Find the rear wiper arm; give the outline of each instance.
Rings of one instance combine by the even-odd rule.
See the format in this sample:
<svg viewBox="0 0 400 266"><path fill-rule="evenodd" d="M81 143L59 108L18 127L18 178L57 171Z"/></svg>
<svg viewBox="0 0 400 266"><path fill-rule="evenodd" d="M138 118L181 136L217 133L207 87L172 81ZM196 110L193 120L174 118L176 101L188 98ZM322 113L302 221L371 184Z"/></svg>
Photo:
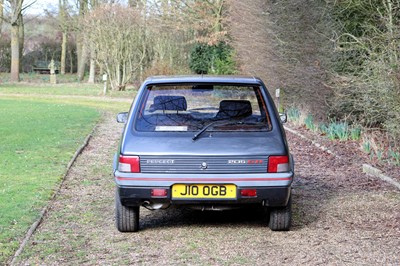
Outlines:
<svg viewBox="0 0 400 266"><path fill-rule="evenodd" d="M192 137L193 142L195 140L203 133L211 126L220 121L214 121L210 123L205 126Z"/></svg>
<svg viewBox="0 0 400 266"><path fill-rule="evenodd" d="M223 124L227 123L228 124L236 124L243 123L243 120L235 121L230 120L232 119L220 119L222 120L217 120L210 123L206 125L192 137L192 140L194 140L198 139L200 135L204 133L208 128L216 124L218 124L218 122L225 122L221 124Z"/></svg>

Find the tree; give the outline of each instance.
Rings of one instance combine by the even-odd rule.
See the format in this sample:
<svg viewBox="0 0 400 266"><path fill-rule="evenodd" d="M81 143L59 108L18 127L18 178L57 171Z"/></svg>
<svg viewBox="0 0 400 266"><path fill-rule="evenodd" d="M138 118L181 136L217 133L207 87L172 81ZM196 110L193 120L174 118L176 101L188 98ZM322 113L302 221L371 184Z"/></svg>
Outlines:
<svg viewBox="0 0 400 266"><path fill-rule="evenodd" d="M344 0L335 2L333 8L335 17L338 23L335 28L338 33L337 38L333 40L335 45L336 58L335 73L333 81L335 86L334 94L330 102L331 113L336 117L375 128L380 127L385 129L393 139L398 141L400 133L400 67L398 62L400 55L400 0L373 0L369 1L357 0Z"/></svg>
<svg viewBox="0 0 400 266"><path fill-rule="evenodd" d="M143 3L143 0L132 0L128 0L128 6L129 6L133 8L140 8L146 3ZM147 0L144 0L145 1Z"/></svg>
<svg viewBox="0 0 400 266"><path fill-rule="evenodd" d="M112 90L124 90L128 82L131 81L135 73L142 65L147 47L145 40L142 35L143 31L143 23L141 14L141 10L134 8L126 7L116 4L104 4L95 9L86 16L84 24L86 36L90 46L94 47L96 51L96 59L99 64L103 65L108 76Z"/></svg>
<svg viewBox="0 0 400 266"><path fill-rule="evenodd" d="M68 1L66 0L59 0L59 22L62 33L61 57L60 68L60 73L65 75L66 71L65 69L66 61L67 48L68 36L69 25L68 18L68 12L67 7Z"/></svg>
<svg viewBox="0 0 400 266"><path fill-rule="evenodd" d="M181 18L180 23L182 27L189 27L189 30L194 31L196 42L207 43L211 45L226 41L227 36L227 32L225 28L225 24L227 5L226 0L209 0L205 1L187 0L171 0L171 6L175 11L177 17Z"/></svg>
<svg viewBox="0 0 400 266"><path fill-rule="evenodd" d="M96 51L95 46L94 44L90 44L89 49L90 47L90 54L89 52L90 57L90 61L89 74L88 83L95 83L96 62ZM98 5L99 4L97 0L90 0L90 5L92 9L95 9Z"/></svg>
<svg viewBox="0 0 400 266"><path fill-rule="evenodd" d="M180 10L176 10L174 5L171 1L155 0L150 1L142 0L135 0L130 2L130 6L140 10L144 25L142 28L143 43L148 43L152 45L145 45L145 56L138 73L138 80L143 80L144 77L152 75L162 75L185 74L190 73L188 66L188 62L189 54L194 36L192 31L186 24L183 26Z"/></svg>
<svg viewBox="0 0 400 266"><path fill-rule="evenodd" d="M11 82L19 82L20 79L19 74L20 64L21 50L21 46L24 44L20 42L21 35L24 35L19 31L22 30L23 32L23 18L22 14L23 6L23 0L7 0L10 8L10 13L8 21L11 25Z"/></svg>
<svg viewBox="0 0 400 266"><path fill-rule="evenodd" d="M228 12L228 0L209 0L205 1L189 0L173 0L169 1L159 1L159 5L156 10L161 16L162 25L167 25L171 28L174 35L170 36L167 43L159 40L164 34L158 34L155 38L156 41L153 47L162 59L163 53L168 52L169 48L177 38L182 36L187 49L185 55L191 69L196 73L223 74L232 74L236 72L236 64L234 61L234 51L230 44L230 37L227 32ZM179 36L180 31L184 34Z"/></svg>
<svg viewBox="0 0 400 266"><path fill-rule="evenodd" d="M85 30L79 27L78 31L76 43L77 43L77 65L78 63L77 70L78 80L81 81L83 80L85 72L87 57L87 48L85 40L86 37L84 33ZM88 0L79 0L79 17L78 22L80 25L80 21L83 21L88 11Z"/></svg>

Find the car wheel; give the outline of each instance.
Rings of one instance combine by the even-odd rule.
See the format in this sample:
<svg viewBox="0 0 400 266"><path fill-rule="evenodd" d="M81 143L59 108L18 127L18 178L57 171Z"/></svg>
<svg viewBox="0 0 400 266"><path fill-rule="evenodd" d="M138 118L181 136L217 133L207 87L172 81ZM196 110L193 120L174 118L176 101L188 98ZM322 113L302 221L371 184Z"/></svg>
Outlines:
<svg viewBox="0 0 400 266"><path fill-rule="evenodd" d="M133 207L122 206L118 193L116 193L115 202L116 207L115 208L115 212L116 226L119 232L137 232L139 229L139 206Z"/></svg>
<svg viewBox="0 0 400 266"><path fill-rule="evenodd" d="M285 207L273 208L270 209L269 220L269 225L268 223L269 228L273 231L287 231L290 229L292 217L292 210L291 195L286 206Z"/></svg>

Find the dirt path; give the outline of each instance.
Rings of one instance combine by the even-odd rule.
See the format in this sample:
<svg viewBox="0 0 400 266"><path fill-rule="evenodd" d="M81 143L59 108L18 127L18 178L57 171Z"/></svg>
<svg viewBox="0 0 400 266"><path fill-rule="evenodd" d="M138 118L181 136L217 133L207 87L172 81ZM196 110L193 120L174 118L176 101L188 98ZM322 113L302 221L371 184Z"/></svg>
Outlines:
<svg viewBox="0 0 400 266"><path fill-rule="evenodd" d="M400 245L400 193L382 182L363 175L359 167L346 160L336 159L329 154L325 154L305 141L291 134L288 138L297 163L297 176L294 186L294 228L289 232L273 232L268 229L262 212L246 211L214 212L199 212L188 210L149 211L142 208L140 222L142 230L137 233L119 233L114 227L114 185L111 170L113 153L116 149L122 127L116 123L113 115L107 114L95 133L89 144L68 175L63 187L44 220L17 261L17 265L216 265L338 264L394 265L399 263Z"/></svg>

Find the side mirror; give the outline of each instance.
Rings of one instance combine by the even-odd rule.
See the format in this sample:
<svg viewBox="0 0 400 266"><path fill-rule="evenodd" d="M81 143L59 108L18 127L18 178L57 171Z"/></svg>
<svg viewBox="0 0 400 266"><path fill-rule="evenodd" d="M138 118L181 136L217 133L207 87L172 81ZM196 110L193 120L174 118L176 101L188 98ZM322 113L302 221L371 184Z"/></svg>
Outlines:
<svg viewBox="0 0 400 266"><path fill-rule="evenodd" d="M281 123L286 123L287 121L287 114L285 113L279 113L279 115Z"/></svg>
<svg viewBox="0 0 400 266"><path fill-rule="evenodd" d="M117 122L120 123L126 123L128 118L128 112L120 112L122 113L118 113L117 118Z"/></svg>

